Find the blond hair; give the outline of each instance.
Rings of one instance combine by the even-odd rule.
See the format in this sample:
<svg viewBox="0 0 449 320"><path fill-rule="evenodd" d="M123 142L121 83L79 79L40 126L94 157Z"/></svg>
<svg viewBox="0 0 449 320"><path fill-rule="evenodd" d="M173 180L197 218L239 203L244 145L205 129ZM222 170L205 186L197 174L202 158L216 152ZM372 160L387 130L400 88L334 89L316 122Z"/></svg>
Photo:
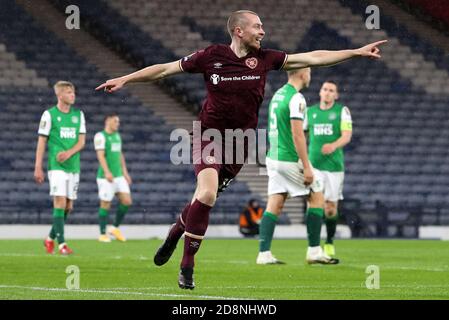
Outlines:
<svg viewBox="0 0 449 320"><path fill-rule="evenodd" d="M290 78L296 75L297 74L302 74L309 70L311 68L309 67L305 67L307 68L302 68L290 70L287 71L288 78Z"/></svg>
<svg viewBox="0 0 449 320"><path fill-rule="evenodd" d="M66 88L70 88L74 90L75 90L75 86L71 82L67 81L57 81L53 86L55 94L57 94L59 93L61 89Z"/></svg>
<svg viewBox="0 0 449 320"><path fill-rule="evenodd" d="M233 12L228 19L227 24L227 29L232 39L233 33L236 27L242 27L247 21L245 14L252 14L258 16L258 14L252 11L248 10L240 10Z"/></svg>

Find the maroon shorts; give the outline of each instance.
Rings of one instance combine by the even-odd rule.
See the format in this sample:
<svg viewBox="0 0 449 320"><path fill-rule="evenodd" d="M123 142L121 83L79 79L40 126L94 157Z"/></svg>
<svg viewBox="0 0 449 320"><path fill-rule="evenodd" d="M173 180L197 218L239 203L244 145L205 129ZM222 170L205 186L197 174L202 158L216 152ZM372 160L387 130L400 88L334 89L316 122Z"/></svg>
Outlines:
<svg viewBox="0 0 449 320"><path fill-rule="evenodd" d="M243 164L246 160L248 152L247 151L247 144L236 145L235 142L227 145L226 143L216 143L213 141L202 141L196 145L193 143L193 153L192 151L195 175L197 176L203 169L212 168L217 171L219 179L218 188L218 192L224 191L230 183L237 175L243 166Z"/></svg>

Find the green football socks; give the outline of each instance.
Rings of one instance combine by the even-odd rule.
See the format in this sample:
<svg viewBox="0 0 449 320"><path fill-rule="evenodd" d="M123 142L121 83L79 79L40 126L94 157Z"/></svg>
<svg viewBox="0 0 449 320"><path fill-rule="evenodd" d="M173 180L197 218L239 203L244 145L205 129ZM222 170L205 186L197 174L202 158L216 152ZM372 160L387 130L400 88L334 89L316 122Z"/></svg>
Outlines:
<svg viewBox="0 0 449 320"><path fill-rule="evenodd" d="M53 211L53 224L52 229L50 232L50 238L54 239L55 237L60 245L61 244L65 242L64 235L65 211L66 210L62 209L54 208Z"/></svg>
<svg viewBox="0 0 449 320"><path fill-rule="evenodd" d="M118 228L127 212L128 212L129 206L121 204L120 203L116 214L115 223L114 221L114 226Z"/></svg>
<svg viewBox="0 0 449 320"><path fill-rule="evenodd" d="M267 211L265 211L261 220L261 222L259 228L260 232L259 233L259 252L269 251L270 249L276 223L278 219L278 216L274 214Z"/></svg>
<svg viewBox="0 0 449 320"><path fill-rule="evenodd" d="M56 239L56 232L54 227L53 224L49 234L49 238L53 240ZM64 211L64 224L66 221L68 216L68 212L66 211Z"/></svg>
<svg viewBox="0 0 449 320"><path fill-rule="evenodd" d="M108 220L108 210L100 207L99 210L99 220L100 234L104 235L105 233L106 235L106 228Z"/></svg>
<svg viewBox="0 0 449 320"><path fill-rule="evenodd" d="M308 237L309 247L315 247L320 245L320 239L321 227L324 214L324 209L320 208L310 208L307 210L306 217L307 233Z"/></svg>
<svg viewBox="0 0 449 320"><path fill-rule="evenodd" d="M327 236L326 243L331 244L333 244L333 240L334 236L335 236L337 223L338 213L337 214L331 217L325 217L325 221L327 232Z"/></svg>

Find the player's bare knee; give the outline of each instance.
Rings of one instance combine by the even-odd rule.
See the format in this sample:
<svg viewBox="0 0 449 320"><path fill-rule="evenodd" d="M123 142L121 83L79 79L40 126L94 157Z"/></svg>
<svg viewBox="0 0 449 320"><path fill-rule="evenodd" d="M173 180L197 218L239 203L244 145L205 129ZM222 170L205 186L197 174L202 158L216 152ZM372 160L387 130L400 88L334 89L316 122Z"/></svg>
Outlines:
<svg viewBox="0 0 449 320"><path fill-rule="evenodd" d="M54 207L60 209L66 209L67 204L67 200L66 197L59 196L55 196L57 197L54 197Z"/></svg>
<svg viewBox="0 0 449 320"><path fill-rule="evenodd" d="M102 209L109 210L111 206L111 202L107 201L101 201L100 204L100 206Z"/></svg>
<svg viewBox="0 0 449 320"><path fill-rule="evenodd" d="M309 197L309 206L313 208L324 208L324 197L322 193L320 192L312 192Z"/></svg>
<svg viewBox="0 0 449 320"><path fill-rule="evenodd" d="M215 204L216 198L216 191L215 191L207 189L206 190L202 190L197 193L197 200L204 204L211 206L212 206Z"/></svg>
<svg viewBox="0 0 449 320"><path fill-rule="evenodd" d="M131 206L132 204L132 198L128 196L128 197L123 198L121 202L121 204L127 206Z"/></svg>
<svg viewBox="0 0 449 320"><path fill-rule="evenodd" d="M328 201L326 201L325 206L325 215L328 217L332 217L336 215L337 213L337 207L336 203Z"/></svg>
<svg viewBox="0 0 449 320"><path fill-rule="evenodd" d="M266 210L271 213L275 214L279 216L281 213L285 203L276 201L271 201L269 200L267 205L267 209Z"/></svg>
<svg viewBox="0 0 449 320"><path fill-rule="evenodd" d="M65 210L66 213L69 214L70 214L71 211L73 211L73 201L68 200L66 203Z"/></svg>
<svg viewBox="0 0 449 320"><path fill-rule="evenodd" d="M274 194L269 196L267 204L266 211L278 215L276 216L280 216L281 213L287 196L287 194Z"/></svg>
<svg viewBox="0 0 449 320"><path fill-rule="evenodd" d="M277 203L275 207L275 211L274 213L279 216L281 213L284 206L284 204L282 203Z"/></svg>

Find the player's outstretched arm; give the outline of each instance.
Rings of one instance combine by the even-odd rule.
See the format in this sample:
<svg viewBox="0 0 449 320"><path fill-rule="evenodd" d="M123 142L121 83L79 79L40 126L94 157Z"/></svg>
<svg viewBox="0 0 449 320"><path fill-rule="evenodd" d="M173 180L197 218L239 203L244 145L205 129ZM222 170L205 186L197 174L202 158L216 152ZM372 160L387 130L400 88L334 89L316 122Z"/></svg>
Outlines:
<svg viewBox="0 0 449 320"><path fill-rule="evenodd" d="M381 58L379 46L387 42L387 40L382 40L367 45L357 49L340 50L334 51L320 50L303 53L293 54L288 55L287 61L284 67L284 70L291 70L308 67L324 66L328 66L336 64L355 57L368 57L373 59L377 59Z"/></svg>
<svg viewBox="0 0 449 320"><path fill-rule="evenodd" d="M108 80L104 83L97 87L96 90L103 90L110 93L120 90L124 85L131 83L144 82L148 82L158 80L174 74L181 73L182 71L179 64L179 61L173 61L173 62L162 64L158 64L150 66L130 74L121 77Z"/></svg>

